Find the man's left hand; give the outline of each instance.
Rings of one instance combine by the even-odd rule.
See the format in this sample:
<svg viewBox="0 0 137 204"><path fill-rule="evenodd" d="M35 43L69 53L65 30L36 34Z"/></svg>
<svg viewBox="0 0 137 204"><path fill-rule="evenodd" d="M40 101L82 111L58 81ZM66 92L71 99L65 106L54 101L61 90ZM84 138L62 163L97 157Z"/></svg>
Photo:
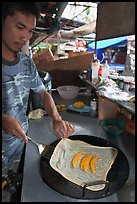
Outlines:
<svg viewBox="0 0 137 204"><path fill-rule="evenodd" d="M62 120L54 120L53 123L53 127L55 131L60 137L64 139L70 136L75 130L74 124L73 126L70 122Z"/></svg>

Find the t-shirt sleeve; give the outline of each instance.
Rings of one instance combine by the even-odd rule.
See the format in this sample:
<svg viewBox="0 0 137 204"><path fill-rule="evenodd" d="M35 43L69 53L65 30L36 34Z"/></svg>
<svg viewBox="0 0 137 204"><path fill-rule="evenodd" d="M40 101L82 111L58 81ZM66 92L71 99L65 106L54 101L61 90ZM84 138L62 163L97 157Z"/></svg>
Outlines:
<svg viewBox="0 0 137 204"><path fill-rule="evenodd" d="M30 68L31 74L31 90L32 90L36 93L40 93L44 91L46 91L45 85L43 83L39 75L35 64L33 60L31 58L31 64Z"/></svg>

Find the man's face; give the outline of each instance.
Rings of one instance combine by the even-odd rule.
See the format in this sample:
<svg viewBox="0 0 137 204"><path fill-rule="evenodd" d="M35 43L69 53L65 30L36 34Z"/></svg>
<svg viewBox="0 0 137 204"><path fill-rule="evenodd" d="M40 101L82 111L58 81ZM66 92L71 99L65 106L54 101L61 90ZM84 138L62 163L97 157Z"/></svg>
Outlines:
<svg viewBox="0 0 137 204"><path fill-rule="evenodd" d="M2 40L4 45L6 49L8 49L13 52L17 52L21 50L22 48L26 43L32 36L34 30L36 26L36 20L35 16L31 15L29 15L23 14L19 12L15 12L14 15L10 16L5 17L7 18L2 23Z"/></svg>

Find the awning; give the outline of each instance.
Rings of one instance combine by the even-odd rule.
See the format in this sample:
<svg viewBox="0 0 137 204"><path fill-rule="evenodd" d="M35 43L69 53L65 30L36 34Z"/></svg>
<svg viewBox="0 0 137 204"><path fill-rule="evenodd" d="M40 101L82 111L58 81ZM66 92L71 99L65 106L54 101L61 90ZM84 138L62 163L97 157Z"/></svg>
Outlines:
<svg viewBox="0 0 137 204"><path fill-rule="evenodd" d="M114 38L105 40L97 41L97 45L96 48L99 49L105 48L119 43L123 41L127 40L127 37L117 37L119 38ZM95 49L95 42L91 42L93 43L89 43L88 46L90 48Z"/></svg>

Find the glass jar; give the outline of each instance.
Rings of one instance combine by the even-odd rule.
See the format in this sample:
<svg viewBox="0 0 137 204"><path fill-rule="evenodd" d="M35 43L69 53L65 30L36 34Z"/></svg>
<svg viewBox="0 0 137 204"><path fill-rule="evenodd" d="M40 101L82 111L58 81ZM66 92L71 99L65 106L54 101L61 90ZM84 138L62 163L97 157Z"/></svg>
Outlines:
<svg viewBox="0 0 137 204"><path fill-rule="evenodd" d="M135 92L135 82L131 82L130 85L129 90Z"/></svg>
<svg viewBox="0 0 137 204"><path fill-rule="evenodd" d="M118 85L121 90L125 89L124 88L124 82L122 77L120 76L119 78Z"/></svg>
<svg viewBox="0 0 137 204"><path fill-rule="evenodd" d="M124 82L124 91L127 91L128 93L130 86L130 82Z"/></svg>

